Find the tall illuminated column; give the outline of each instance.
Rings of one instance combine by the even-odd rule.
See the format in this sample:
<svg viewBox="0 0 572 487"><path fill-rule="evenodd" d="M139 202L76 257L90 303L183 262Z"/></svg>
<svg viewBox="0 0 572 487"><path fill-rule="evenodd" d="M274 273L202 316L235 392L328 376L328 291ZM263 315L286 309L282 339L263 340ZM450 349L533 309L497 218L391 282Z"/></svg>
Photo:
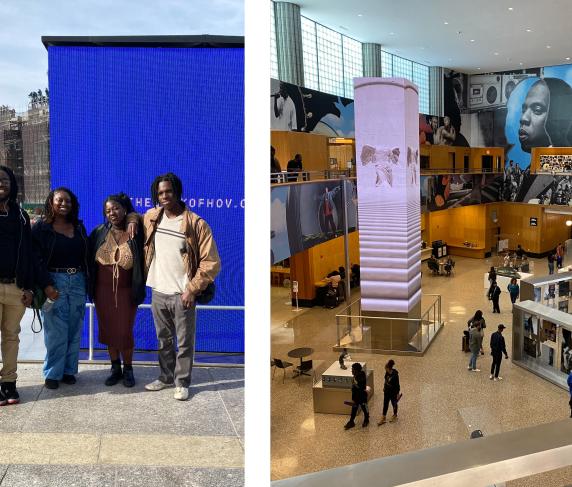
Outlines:
<svg viewBox="0 0 572 487"><path fill-rule="evenodd" d="M413 83L401 78L355 78L354 85L355 127L357 167L361 280L361 304L363 314L411 318L420 318L421 284L421 271L420 256L421 248L420 205L418 89ZM401 331L401 340L405 345L415 330L412 323ZM380 330L373 330L372 339L379 342L385 334Z"/></svg>

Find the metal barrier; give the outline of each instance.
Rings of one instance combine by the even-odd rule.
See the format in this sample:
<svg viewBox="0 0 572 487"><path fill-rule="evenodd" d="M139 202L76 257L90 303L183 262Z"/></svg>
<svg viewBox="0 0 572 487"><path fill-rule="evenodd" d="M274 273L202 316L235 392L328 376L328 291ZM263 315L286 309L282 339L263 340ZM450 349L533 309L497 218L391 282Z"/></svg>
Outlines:
<svg viewBox="0 0 572 487"><path fill-rule="evenodd" d="M339 350L346 348L355 352L378 353L423 354L437 335L443 325L441 313L441 296L436 294L423 294L432 301L419 319L402 318L386 316L364 315L361 309L361 303L359 299L353 302L336 315L336 322L337 342L334 349ZM380 342L372 342L372 327L376 327L376 331L383 327L383 337L381 341L382 348L378 346ZM352 313L352 309L357 307L357 313ZM403 340L404 333L408 340ZM400 339L394 339L397 335Z"/></svg>
<svg viewBox="0 0 572 487"><path fill-rule="evenodd" d="M274 184L294 183L301 182L306 182L319 180L338 179L342 177L355 177L355 170L351 169L345 170L336 170L314 171L304 171L271 173L271 183Z"/></svg>
<svg viewBox="0 0 572 487"><path fill-rule="evenodd" d="M93 354L94 356L94 325L95 305L92 303L86 303L88 310L89 325L88 340L89 345L88 362L94 362ZM237 310L244 311L246 306L225 306L203 305L199 305L195 307L197 311L202 310ZM138 306L138 309L151 309L151 304L142 304Z"/></svg>

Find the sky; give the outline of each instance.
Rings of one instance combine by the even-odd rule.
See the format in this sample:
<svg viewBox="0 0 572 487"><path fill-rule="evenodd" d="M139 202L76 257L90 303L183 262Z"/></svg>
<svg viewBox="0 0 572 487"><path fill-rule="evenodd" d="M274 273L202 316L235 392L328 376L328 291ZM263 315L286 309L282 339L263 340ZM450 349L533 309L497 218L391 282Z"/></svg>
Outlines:
<svg viewBox="0 0 572 487"><path fill-rule="evenodd" d="M28 93L48 87L48 60L47 51L41 41L41 36L100 36L123 35L244 35L244 0L17 0L0 0L0 105L8 105L20 112L25 111L29 100Z"/></svg>

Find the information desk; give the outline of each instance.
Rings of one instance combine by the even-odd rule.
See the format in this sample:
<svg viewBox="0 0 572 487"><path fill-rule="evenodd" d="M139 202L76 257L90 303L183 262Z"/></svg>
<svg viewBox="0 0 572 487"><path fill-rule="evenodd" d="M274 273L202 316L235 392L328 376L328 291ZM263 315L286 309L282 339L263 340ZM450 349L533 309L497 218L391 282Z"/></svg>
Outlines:
<svg viewBox="0 0 572 487"><path fill-rule="evenodd" d="M513 343L512 362L568 390L567 377L572 368L572 315L537 302L528 300L523 302L517 303L513 306Z"/></svg>
<svg viewBox="0 0 572 487"><path fill-rule="evenodd" d="M341 369L339 363L336 361L323 373L313 387L313 405L315 413L344 414L350 414L352 408L344 403L344 401L351 401L352 395L351 387L352 385L352 376L351 369L353 362L346 362L346 370ZM373 370L367 369L365 362L360 362L366 370L366 383L370 390L368 396L369 401L374 393L374 377Z"/></svg>

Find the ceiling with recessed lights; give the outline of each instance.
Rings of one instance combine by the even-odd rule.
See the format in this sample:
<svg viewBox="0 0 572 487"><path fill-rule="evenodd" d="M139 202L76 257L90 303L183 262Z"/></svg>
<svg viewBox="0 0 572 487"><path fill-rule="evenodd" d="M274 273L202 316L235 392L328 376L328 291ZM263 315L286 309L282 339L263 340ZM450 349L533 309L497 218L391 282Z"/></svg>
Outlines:
<svg viewBox="0 0 572 487"><path fill-rule="evenodd" d="M529 68L570 63L572 52L571 30L572 10L572 1L568 0L446 0L403 0L399 2L387 0L360 0L353 2L346 0L292 0L301 7L301 14L317 22L362 42L380 43L386 51L427 65L444 66L461 72L478 73Z"/></svg>

